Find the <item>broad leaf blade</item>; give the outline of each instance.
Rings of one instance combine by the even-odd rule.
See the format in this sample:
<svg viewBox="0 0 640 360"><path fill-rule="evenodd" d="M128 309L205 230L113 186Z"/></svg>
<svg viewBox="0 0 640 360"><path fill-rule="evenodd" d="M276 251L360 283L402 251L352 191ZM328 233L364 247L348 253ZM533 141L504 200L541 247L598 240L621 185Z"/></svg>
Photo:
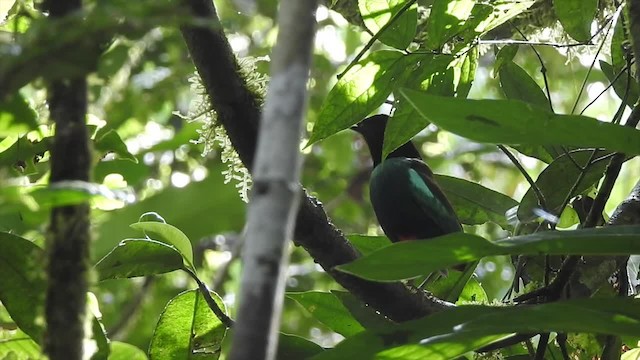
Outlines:
<svg viewBox="0 0 640 360"><path fill-rule="evenodd" d="M147 239L125 239L95 265L97 272L98 270L100 280L124 278L161 274L169 272L183 268L183 260L181 255L174 247L158 241Z"/></svg>
<svg viewBox="0 0 640 360"><path fill-rule="evenodd" d="M470 262L487 256L504 255L536 255L540 254L557 255L579 254L586 255L617 255L637 253L640 251L640 226L616 226L602 228L565 231L543 232L529 235L512 237L504 240L492 242L475 235L460 233L451 234L423 241L410 241L395 243L345 265L337 266L338 269L366 279L381 281L394 281L412 278L450 267L462 263Z"/></svg>
<svg viewBox="0 0 640 360"><path fill-rule="evenodd" d="M473 182L453 177L442 175L435 175L436 181L442 188L451 202L461 223L469 225L478 225L491 221L508 230L512 227L508 222L505 214L507 210L517 205L517 201L505 195Z"/></svg>
<svg viewBox="0 0 640 360"><path fill-rule="evenodd" d="M435 50L439 49L461 31L465 22L469 18L476 1L468 0L443 0L434 2L429 18L426 31L427 37L426 44L429 49Z"/></svg>
<svg viewBox="0 0 640 360"><path fill-rule="evenodd" d="M226 333L226 326L216 317L208 306L202 294L197 290L188 290L178 295L169 302L163 311L154 332L149 349L149 355L151 359L160 360L168 360L193 359L194 354L200 354L210 359L217 359L220 355L222 341ZM215 293L211 293L218 305L226 312L225 305Z"/></svg>
<svg viewBox="0 0 640 360"><path fill-rule="evenodd" d="M404 78L412 71L411 61L417 61L416 57L407 56L397 51L385 51L374 52L359 62L345 74L331 90L325 99L307 146L330 136L359 122L384 102L398 82L402 83Z"/></svg>
<svg viewBox="0 0 640 360"><path fill-rule="evenodd" d="M584 167L591 156L592 150L580 150L570 152L559 157L546 167L538 177L536 181L537 186L543 195L546 207L545 211L558 215L568 194L574 186L577 180L582 177L580 182L575 190L575 194L569 194L574 197L588 189L602 177L606 167L609 162L609 158L602 156L598 156L588 168L583 176L581 170L575 164ZM538 200L535 193L530 187L523 197L518 208L518 218L522 221L531 221L537 217L534 213L533 209L539 207Z"/></svg>
<svg viewBox="0 0 640 360"><path fill-rule="evenodd" d="M591 25L597 12L598 0L554 0L553 2L554 10L564 29L571 37L578 41L583 42L590 40L591 36Z"/></svg>
<svg viewBox="0 0 640 360"><path fill-rule="evenodd" d="M374 33L378 33L402 8L409 0L361 0L357 2L366 27ZM417 24L417 6L414 4L402 14L380 35L379 40L384 43L392 47L402 50L408 47L415 35Z"/></svg>
<svg viewBox="0 0 640 360"><path fill-rule="evenodd" d="M154 239L166 243L175 247L180 253L184 259L186 264L190 269L194 269L193 264L193 254L191 242L183 232L174 226L165 223L157 222L139 222L130 225L131 228L145 232L146 236L152 235Z"/></svg>
<svg viewBox="0 0 640 360"><path fill-rule="evenodd" d="M312 316L335 332L347 337L354 335L364 330L361 324L353 318L348 309L344 307L342 303L332 293L315 291L308 291L310 292L288 293L287 296L305 308Z"/></svg>
<svg viewBox="0 0 640 360"><path fill-rule="evenodd" d="M29 240L10 233L0 232L0 280L0 300L20 329L29 336L36 341L41 341L44 329L44 298L46 290L46 283L42 265L45 258L45 252Z"/></svg>
<svg viewBox="0 0 640 360"><path fill-rule="evenodd" d="M527 103L544 108L549 106L549 102L545 94L535 81L525 70L515 63L511 61L508 61L501 66L499 72L500 84L504 94L508 99L515 100L520 100Z"/></svg>
<svg viewBox="0 0 640 360"><path fill-rule="evenodd" d="M401 89L400 94L404 97L428 120L449 131L478 142L503 144L544 145L564 144L564 146L587 147L604 147L612 151L618 151L630 154L640 154L640 131L635 129L609 123L602 122L590 117L573 115L557 115L540 108L519 101L505 100L474 100L440 97L408 89ZM580 131L576 132L577 127Z"/></svg>
<svg viewBox="0 0 640 360"><path fill-rule="evenodd" d="M452 308L424 318L370 331L365 331L343 341L334 348L313 358L317 360L342 359L404 358L419 359L440 359L444 360L458 357L469 351L475 350L499 339L504 338L504 334L521 333L566 332L582 332L621 335L637 335L640 330L640 300L624 298L613 298L611 299L582 299L530 306L509 307L471 306L463 306Z"/></svg>

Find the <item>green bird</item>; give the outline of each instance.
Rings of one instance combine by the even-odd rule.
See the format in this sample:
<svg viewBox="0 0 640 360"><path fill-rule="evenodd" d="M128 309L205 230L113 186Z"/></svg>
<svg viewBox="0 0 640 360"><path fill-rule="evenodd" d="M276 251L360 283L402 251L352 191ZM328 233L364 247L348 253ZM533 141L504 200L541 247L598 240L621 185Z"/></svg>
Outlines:
<svg viewBox="0 0 640 360"><path fill-rule="evenodd" d="M363 136L369 148L373 161L374 167L370 180L370 199L378 221L387 237L394 242L418 239L427 239L451 233L464 231L451 204L433 178L433 172L422 160L420 154L414 145L409 141L390 153L386 160L382 160L382 148L385 128L389 117L383 114L368 117L351 128Z"/></svg>

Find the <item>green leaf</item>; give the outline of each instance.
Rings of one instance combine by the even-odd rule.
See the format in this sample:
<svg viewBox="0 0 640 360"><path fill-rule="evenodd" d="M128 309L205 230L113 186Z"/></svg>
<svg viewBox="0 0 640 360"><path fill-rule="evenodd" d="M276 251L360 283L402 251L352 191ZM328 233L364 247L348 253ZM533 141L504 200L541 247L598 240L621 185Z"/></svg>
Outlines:
<svg viewBox="0 0 640 360"><path fill-rule="evenodd" d="M611 72L615 73L619 72L627 66L626 56L625 53L629 51L629 50L625 44L626 42L624 26L624 16L618 16L616 22L613 35L611 41L610 48L611 60L611 64L614 70Z"/></svg>
<svg viewBox="0 0 640 360"><path fill-rule="evenodd" d="M428 49L435 50L439 49L461 31L465 22L469 18L476 1L468 0L443 0L441 1L435 1L431 9L426 31L427 36L426 45Z"/></svg>
<svg viewBox="0 0 640 360"><path fill-rule="evenodd" d="M540 108L519 101L507 100L474 100L440 97L408 89L401 89L400 94L404 97L428 120L448 131L478 142L503 144L558 145L581 147L604 147L612 151L618 151L630 154L640 154L640 131L635 129L609 123L602 122L590 117L574 115L557 115Z"/></svg>
<svg viewBox="0 0 640 360"><path fill-rule="evenodd" d="M50 144L53 138L49 137L44 138L39 141L30 141L26 136L16 137L12 136L3 140L0 144L3 148L0 152L0 166L10 168L17 171L20 175L37 173L34 160L38 157L42 156L45 152L49 150Z"/></svg>
<svg viewBox="0 0 640 360"><path fill-rule="evenodd" d="M578 179L581 175L581 170L577 168L574 162L583 167L586 165L592 154L592 150L577 150L560 156L544 169L538 177L536 183L544 197L546 207L545 211L549 212L555 215L559 215L562 205ZM602 177L608 163L611 160L603 154L601 156L597 156L586 172L575 190L575 194L569 194L574 197L588 189ZM522 221L529 221L537 218L533 210L539 207L538 200L533 189L530 187L523 197L518 209L518 218Z"/></svg>
<svg viewBox="0 0 640 360"><path fill-rule="evenodd" d="M95 267L99 274L99 280L125 278L161 274L180 269L183 267L183 260L181 255L175 247L154 240L146 239L125 239L108 254L97 263Z"/></svg>
<svg viewBox="0 0 640 360"><path fill-rule="evenodd" d="M13 329L9 329L3 326L4 327L0 327L0 359L7 360L16 359L41 360L45 360L47 359L42 352L40 346L19 328Z"/></svg>
<svg viewBox="0 0 640 360"><path fill-rule="evenodd" d="M500 84L504 94L508 99L515 100L519 100L543 108L549 108L549 102L545 94L535 81L525 70L515 63L511 61L506 61L500 68L499 72Z"/></svg>
<svg viewBox="0 0 640 360"><path fill-rule="evenodd" d="M386 328L365 331L343 341L335 347L313 358L315 360L346 359L372 359L376 358L445 360L454 358L487 345L494 341L504 338L502 334L558 332L582 332L619 335L636 334L640 331L640 300L625 298L608 298L606 299L585 299L564 301L540 305L500 307L469 305L448 309L427 317L390 326Z"/></svg>
<svg viewBox="0 0 640 360"><path fill-rule="evenodd" d="M523 236L517 236L502 240L491 242L479 236L462 233L451 234L423 241L412 241L398 242L355 260L348 264L337 266L339 270L367 279L381 281L393 281L412 278L450 267L462 263L470 262L487 256L504 255L568 255L572 254L595 255L617 255L639 253L640 244L637 240L640 232L640 226L616 226L602 228L565 231L542 232Z"/></svg>
<svg viewBox="0 0 640 360"><path fill-rule="evenodd" d="M518 205L516 201L505 195L485 187L479 184L466 180L443 175L436 175L435 180L440 185L451 202L461 223L469 225L478 225L491 221L499 225L506 230L511 229L511 225L507 221L505 214L508 209Z"/></svg>
<svg viewBox="0 0 640 360"><path fill-rule="evenodd" d="M197 290L188 290L174 297L167 305L160 316L152 337L149 349L149 358L156 360L169 360L194 359L195 355L212 359L218 359L221 351L221 344L227 329L217 317L212 312L202 294ZM224 304L217 294L211 293L217 303L226 314L226 309Z"/></svg>
<svg viewBox="0 0 640 360"><path fill-rule="evenodd" d="M73 205L85 202L96 197L103 197L107 199L126 201L127 193L120 191L111 190L106 186L99 184L76 180L68 180L52 183L46 187L38 187L29 193L37 202L39 206L47 208L57 206L62 206Z"/></svg>
<svg viewBox="0 0 640 360"><path fill-rule="evenodd" d="M427 288L433 295L441 299L448 301L460 303L468 302L485 303L489 301L486 293L476 278L472 277L468 280L459 294L452 294L457 284L464 275L462 272L454 271L449 271L448 275L441 277Z"/></svg>
<svg viewBox="0 0 640 360"><path fill-rule="evenodd" d="M620 77L614 70L612 66L606 62L601 60L600 65L602 71L613 86L615 92L618 97L625 102L626 105L632 108L640 96L640 87L633 76L629 73L627 69L623 68L619 70L621 72Z"/></svg>
<svg viewBox="0 0 640 360"><path fill-rule="evenodd" d="M286 296L295 301L303 307L316 319L335 332L347 337L354 335L364 330L361 324L353 318L348 309L344 307L342 303L331 292L309 291L307 292L287 293Z"/></svg>
<svg viewBox="0 0 640 360"><path fill-rule="evenodd" d="M151 237L155 240L168 244L176 248L180 254L181 254L188 269L193 270L195 269L193 265L193 252L190 240L181 230L169 224L158 222L139 222L130 225L132 229L143 231L147 236Z"/></svg>
<svg viewBox="0 0 640 360"><path fill-rule="evenodd" d="M473 47L461 58L456 59L453 65L455 77L454 83L456 84L456 97L463 98L467 97L472 85L478 65L479 53L478 47Z"/></svg>
<svg viewBox="0 0 640 360"><path fill-rule="evenodd" d="M104 127L97 131L98 132L94 141L94 148L96 150L104 155L112 152L116 154L120 157L137 163L138 161L136 157L128 151L127 146L115 130Z"/></svg>
<svg viewBox="0 0 640 360"><path fill-rule="evenodd" d="M493 73L498 74L502 66L507 63L512 62L516 55L519 49L518 45L506 45L501 48L497 53L493 68Z"/></svg>
<svg viewBox="0 0 640 360"><path fill-rule="evenodd" d="M144 351L133 345L117 341L111 341L111 352L107 360L147 360L147 357Z"/></svg>
<svg viewBox="0 0 640 360"><path fill-rule="evenodd" d="M384 50L371 53L368 57L364 58L353 67L339 80L326 97L315 124L307 146L330 136L359 122L384 102L391 92L397 82L401 82L412 70L411 62L417 57L405 56L401 52Z"/></svg>
<svg viewBox="0 0 640 360"><path fill-rule="evenodd" d="M45 258L44 251L27 239L10 233L0 232L0 280L0 300L20 329L35 341L40 341L43 335L44 327L44 298L46 290L46 283L42 265Z"/></svg>
<svg viewBox="0 0 640 360"><path fill-rule="evenodd" d="M553 2L554 10L564 29L571 37L580 42L586 42L590 40L591 36L591 25L597 12L598 0L554 0Z"/></svg>
<svg viewBox="0 0 640 360"><path fill-rule="evenodd" d="M391 244L391 241L387 237L383 236L371 236L355 234L347 235L348 240L356 247L358 251L364 255L366 255L374 251Z"/></svg>
<svg viewBox="0 0 640 360"><path fill-rule="evenodd" d="M94 173L93 177L96 182L102 182L107 175L112 174L121 174L123 178L129 186L135 186L148 177L150 172L150 167L141 162L133 162L129 160L121 159L113 159L115 160L100 161L94 168Z"/></svg>
<svg viewBox="0 0 640 360"><path fill-rule="evenodd" d="M505 22L522 13L534 4L536 0L524 0L520 1L499 2L487 3L476 2L471 14L466 21L460 37L463 39L463 46L467 46L471 41L479 36L488 32L505 23Z"/></svg>
<svg viewBox="0 0 640 360"><path fill-rule="evenodd" d="M7 98L0 100L0 138L11 136L24 136L28 131L33 130L38 126L37 118L37 114L34 109L32 109L28 101L19 93L14 93Z"/></svg>
<svg viewBox="0 0 640 360"><path fill-rule="evenodd" d="M346 291L331 290L331 293L338 298L349 311L352 316L361 324L368 329L376 327L384 327L389 325L391 321L383 315L378 312L370 306L358 299L352 294Z"/></svg>
<svg viewBox="0 0 640 360"><path fill-rule="evenodd" d="M276 358L277 360L306 359L318 354L325 350L320 346L311 341L298 336L280 333L278 342L278 346Z"/></svg>
<svg viewBox="0 0 640 360"><path fill-rule="evenodd" d="M447 55L438 55L436 56L425 56L416 64L417 68L412 72L412 76L403 84L409 88L423 90L433 95L453 96L455 91L455 73L454 64L456 64L456 60L453 56ZM386 158L391 152L410 140L414 136L426 127L429 123L424 117L420 116L414 107L403 98L396 99L396 110L393 116L389 120L385 129L385 136L383 146L383 158Z"/></svg>
<svg viewBox="0 0 640 360"><path fill-rule="evenodd" d="M366 27L374 33L378 33L402 8L409 0L361 0L357 2ZM417 21L417 7L415 3L396 19L393 24L389 27L379 36L379 40L389 46L402 50L407 48L413 39L416 33Z"/></svg>

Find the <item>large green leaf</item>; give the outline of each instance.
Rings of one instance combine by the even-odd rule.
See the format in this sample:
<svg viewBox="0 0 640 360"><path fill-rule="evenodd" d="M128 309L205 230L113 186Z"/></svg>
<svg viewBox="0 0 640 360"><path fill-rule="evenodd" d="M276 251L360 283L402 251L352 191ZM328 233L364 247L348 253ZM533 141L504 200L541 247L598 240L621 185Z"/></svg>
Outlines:
<svg viewBox="0 0 640 360"><path fill-rule="evenodd" d="M632 108L640 96L640 87L633 77L626 68L622 68L619 70L620 74L616 73L611 65L606 62L601 60L599 63L602 71L613 86L615 92L618 97L625 102L626 105Z"/></svg>
<svg viewBox="0 0 640 360"><path fill-rule="evenodd" d="M2 148L0 151L0 166L9 168L18 171L20 175L28 175L37 173L34 159L43 155L47 151L53 138L48 136L38 141L31 141L25 136L18 137L12 136L4 139L0 144Z"/></svg>
<svg viewBox="0 0 640 360"><path fill-rule="evenodd" d="M505 215L506 211L519 204L515 200L505 195L470 181L453 177L441 175L436 175L435 179L442 188L451 202L461 223L469 225L478 225L491 221L499 225L504 229L510 229L511 225L509 224Z"/></svg>
<svg viewBox="0 0 640 360"><path fill-rule="evenodd" d="M400 94L404 97L429 121L449 131L478 142L505 144L554 145L584 147L604 147L612 151L618 151L630 154L640 154L640 130L603 122L590 117L574 115L557 115L540 108L519 101L507 100L472 100L435 96L408 89L401 89Z"/></svg>
<svg viewBox="0 0 640 360"><path fill-rule="evenodd" d="M571 37L578 41L583 42L590 40L591 36L591 26L597 11L598 5L598 0L554 0L553 2L554 10L564 29Z"/></svg>
<svg viewBox="0 0 640 360"><path fill-rule="evenodd" d="M460 35L463 40L463 46L467 46L474 39L503 24L512 18L522 13L534 4L536 0L519 0L521 1L495 2L490 3L480 2L476 2L471 14L468 18L464 25L464 29Z"/></svg>
<svg viewBox="0 0 640 360"><path fill-rule="evenodd" d="M166 273L183 268L183 261L182 256L178 250L172 246L158 241L147 239L125 239L108 254L97 263L95 267L99 274L99 280L138 277Z"/></svg>
<svg viewBox="0 0 640 360"><path fill-rule="evenodd" d="M147 357L144 351L135 346L130 344L117 341L110 341L111 351L109 355L108 360L147 360Z"/></svg>
<svg viewBox="0 0 640 360"><path fill-rule="evenodd" d="M307 359L322 352L323 348L313 342L298 336L288 334L280 333L278 341L278 346L276 358L278 360L303 359Z"/></svg>
<svg viewBox="0 0 640 360"><path fill-rule="evenodd" d="M387 237L383 236L371 236L356 234L351 234L347 236L350 242L356 247L358 251L364 255L366 255L391 244L391 241Z"/></svg>
<svg viewBox="0 0 640 360"><path fill-rule="evenodd" d="M512 61L506 61L500 68L499 72L500 84L505 96L509 99L514 100L520 100L524 102L544 108L549 106L549 102L545 94L535 81L524 69Z"/></svg>
<svg viewBox="0 0 640 360"><path fill-rule="evenodd" d="M480 348L513 333L576 332L621 335L637 335L640 331L640 300L625 298L601 299L584 299L529 306L496 307L472 305L448 309L425 318L360 333L339 343L336 347L312 358L316 360L343 359L417 359L444 360L451 359Z"/></svg>
<svg viewBox="0 0 640 360"><path fill-rule="evenodd" d="M449 41L462 30L465 22L469 17L475 4L474 0L444 0L440 1L435 1L431 9L426 31L427 36L426 45L429 49L435 50L440 49L443 45Z"/></svg>
<svg viewBox="0 0 640 360"><path fill-rule="evenodd" d="M542 232L529 235L519 236L493 242L475 235L460 233L451 234L423 241L408 241L395 243L356 260L348 264L338 266L338 269L367 279L382 281L393 281L412 278L463 263L480 259L487 256L504 255L537 255L541 254L556 255L581 254L586 255L617 255L638 253L640 249L640 226L616 226L602 228L565 231Z"/></svg>
<svg viewBox="0 0 640 360"><path fill-rule="evenodd" d="M31 107L27 100L19 93L15 93L7 98L0 101L0 139L9 136L24 136L27 132L36 128L38 124L37 121L37 114Z"/></svg>
<svg viewBox="0 0 640 360"><path fill-rule="evenodd" d="M221 351L221 344L227 330L223 323L212 312L202 294L197 290L188 290L178 295L168 303L159 319L150 343L149 352L150 358L156 360L168 360L195 359L205 357L209 359L218 359ZM226 312L225 306L221 299L215 293L211 293L217 304Z"/></svg>
<svg viewBox="0 0 640 360"><path fill-rule="evenodd" d="M131 228L143 231L147 236L152 237L156 240L163 242L172 246L181 254L188 269L193 270L195 269L193 265L193 250L189 238L179 229L169 224L163 223L161 222L149 221L147 222L140 222L129 225Z"/></svg>
<svg viewBox="0 0 640 360"><path fill-rule="evenodd" d="M44 299L46 288L45 276L42 265L45 258L45 252L29 240L10 233L0 232L0 300L20 329L38 343L42 339L44 328Z"/></svg>
<svg viewBox="0 0 640 360"><path fill-rule="evenodd" d="M348 309L344 307L338 298L331 293L327 292L309 291L310 292L288 293L286 296L294 300L308 311L312 316L335 332L347 337L354 335L364 330L361 324L353 318Z"/></svg>
<svg viewBox="0 0 640 360"><path fill-rule="evenodd" d="M361 15L367 28L376 34L404 7L408 0L359 0L358 3ZM415 36L417 24L417 7L415 2L410 8L403 12L379 37L380 41L392 47L402 50L407 48Z"/></svg>
<svg viewBox="0 0 640 360"><path fill-rule="evenodd" d="M455 72L454 65L457 61L453 56L447 55L438 55L436 56L425 56L417 65L416 69L412 72L412 76L405 82L404 86L418 90L423 90L431 94L446 96L453 96L455 92ZM414 136L429 124L428 120L421 116L411 104L401 98L395 101L396 110L393 116L389 120L385 129L383 148L383 158L385 158L394 150L410 140Z"/></svg>
<svg viewBox="0 0 640 360"><path fill-rule="evenodd" d="M545 168L536 180L536 184L543 195L546 207L546 211L558 216L566 199L582 172L575 164L584 167L591 156L592 150L577 150L560 156ZM605 169L609 161L609 157L597 156L586 171L571 197L579 194L588 189L602 177ZM533 210L539 207L538 199L534 190L530 187L523 197L518 209L518 218L522 221L529 221L537 218Z"/></svg>
<svg viewBox="0 0 640 360"><path fill-rule="evenodd" d="M138 162L137 158L129 152L126 145L119 135L114 129L110 129L106 127L102 127L97 133L94 142L94 149L104 155L112 152L118 155L120 158L132 161L136 164Z"/></svg>
<svg viewBox="0 0 640 360"><path fill-rule="evenodd" d="M406 56L400 52L384 50L372 53L352 67L336 84L331 90L324 102L310 138L308 144L316 142L358 123L384 102L398 82L402 82L405 77L410 74L415 64L420 60L420 56Z"/></svg>

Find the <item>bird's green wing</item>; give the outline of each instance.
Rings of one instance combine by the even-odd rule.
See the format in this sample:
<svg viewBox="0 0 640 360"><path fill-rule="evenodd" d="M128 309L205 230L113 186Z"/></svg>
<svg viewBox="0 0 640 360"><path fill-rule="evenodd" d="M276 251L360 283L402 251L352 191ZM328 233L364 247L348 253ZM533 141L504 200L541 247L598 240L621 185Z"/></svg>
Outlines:
<svg viewBox="0 0 640 360"><path fill-rule="evenodd" d="M410 167L409 172L410 188L413 196L411 198L415 200L417 206L424 212L425 216L431 219L441 229L443 233L448 233L462 231L462 227L452 206L446 197L444 193L433 179L433 173L424 162L416 159L406 159Z"/></svg>

